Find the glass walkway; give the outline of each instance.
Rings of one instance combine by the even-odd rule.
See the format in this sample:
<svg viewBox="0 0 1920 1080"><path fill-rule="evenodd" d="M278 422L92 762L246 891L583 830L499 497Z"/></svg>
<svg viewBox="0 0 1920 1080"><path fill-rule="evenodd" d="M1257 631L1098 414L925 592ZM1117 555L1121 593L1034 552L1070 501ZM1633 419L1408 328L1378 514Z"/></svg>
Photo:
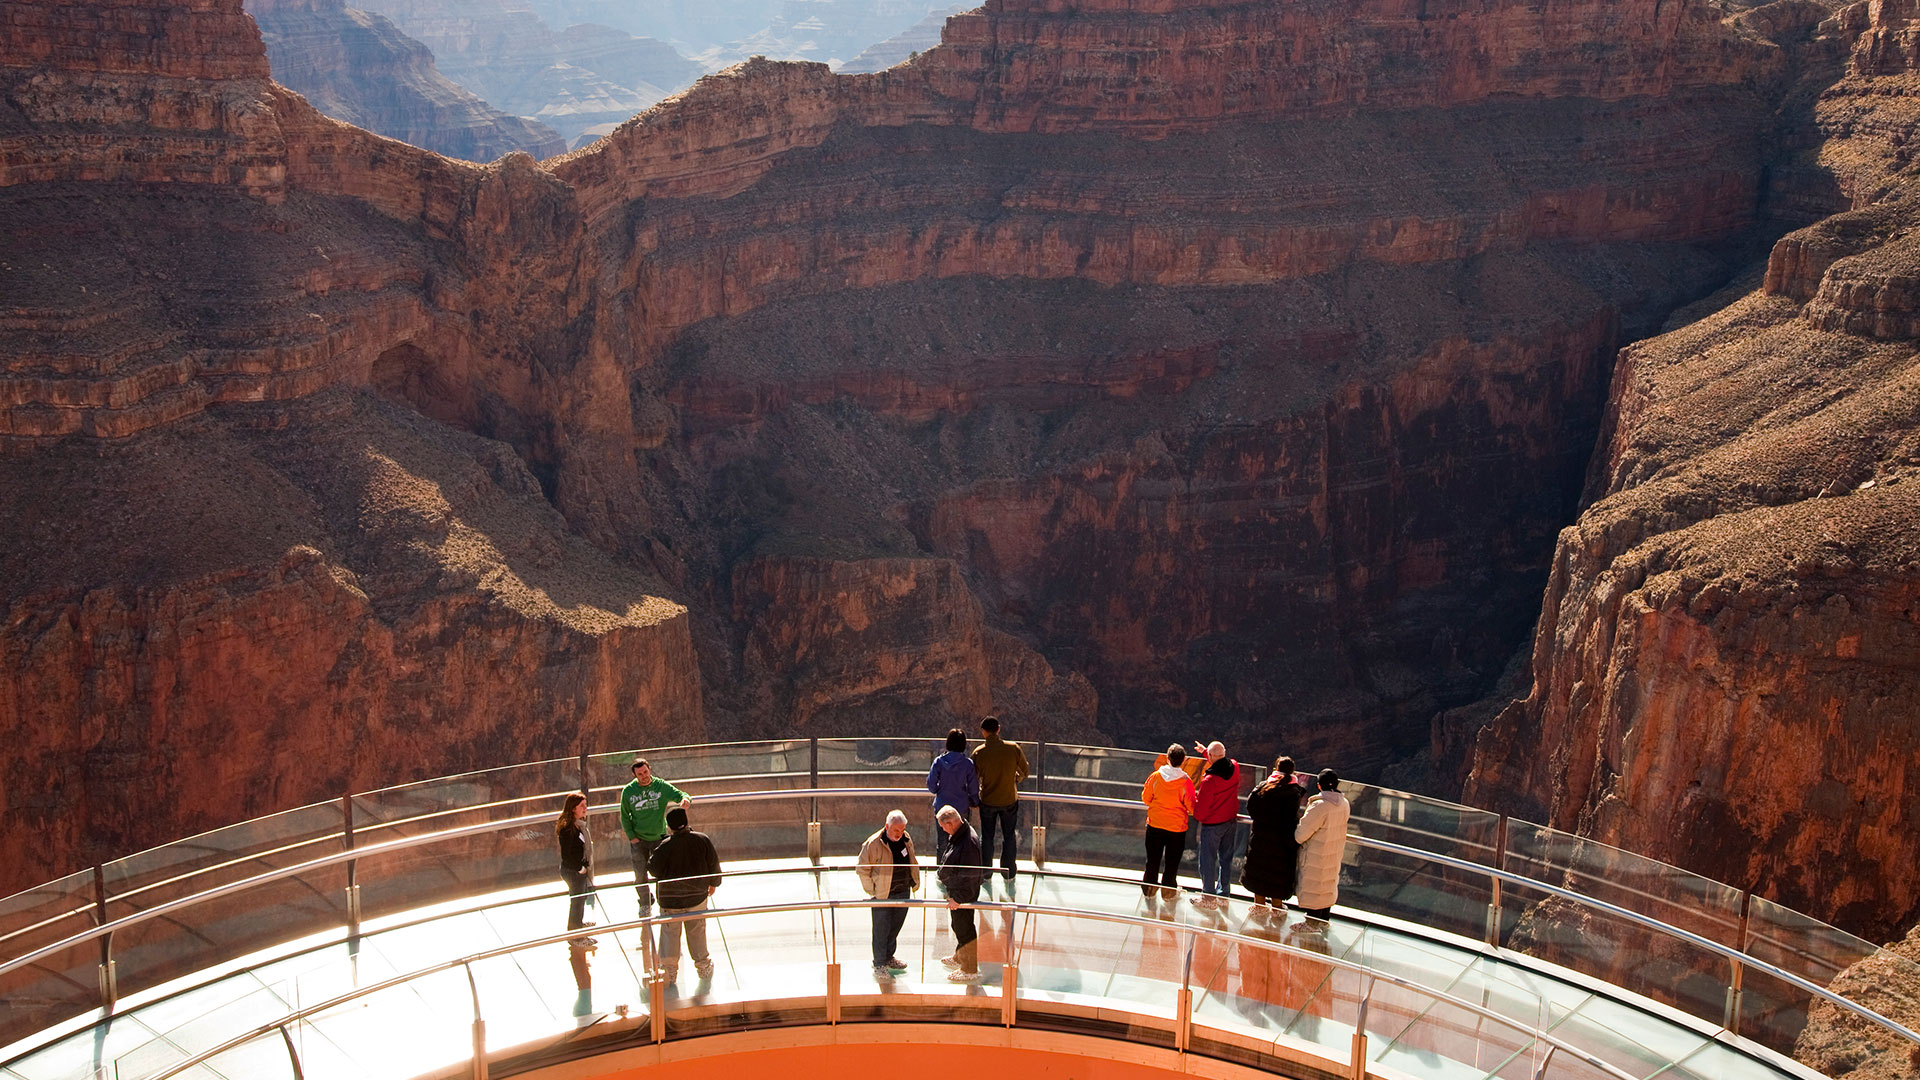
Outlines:
<svg viewBox="0 0 1920 1080"><path fill-rule="evenodd" d="M652 971L661 919L639 919L626 859L612 805L632 753L521 766L361 795L222 830L0 902L5 1080L391 1077L509 1075L584 1056L758 1028L931 1022L1090 1034L1292 1076L1716 1078L1816 1075L1783 1056L1810 1007L1847 1008L1899 1038L1912 1034L1823 989L1861 942L1665 866L1466 808L1357 786L1341 903L1330 926L1237 898L1221 910L1141 896L1138 786L1151 757L1111 749L1029 745L1044 773L1023 796L1023 871L1012 888L995 878L980 901L982 983L953 985L939 959L953 949L946 907L927 874L900 942L906 973L878 978L869 965L869 907L850 868L858 843L898 806L929 850L932 825L919 784L933 747L805 740L646 751L656 770L694 795L693 826L713 837L727 871L708 925L716 972L702 980L688 962L671 985ZM563 794L590 789L597 870L592 948L569 943L549 821Z"/></svg>

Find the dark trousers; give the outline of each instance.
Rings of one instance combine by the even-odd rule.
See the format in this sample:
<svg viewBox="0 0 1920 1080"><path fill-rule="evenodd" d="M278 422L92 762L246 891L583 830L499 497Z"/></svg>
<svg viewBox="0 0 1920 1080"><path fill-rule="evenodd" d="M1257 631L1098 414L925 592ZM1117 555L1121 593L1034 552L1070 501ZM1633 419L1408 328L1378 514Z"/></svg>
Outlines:
<svg viewBox="0 0 1920 1080"><path fill-rule="evenodd" d="M1000 835L1000 863L1002 876L1010 882L1017 872L1017 838L1019 823L1019 803L1003 806L982 804L980 808L981 824L980 833L982 842L984 861L990 865L996 828Z"/></svg>
<svg viewBox="0 0 1920 1080"><path fill-rule="evenodd" d="M652 891L649 883L648 860L655 849L664 838L653 840L630 839L630 856L641 915L647 915L652 904Z"/></svg>
<svg viewBox="0 0 1920 1080"><path fill-rule="evenodd" d="M1308 909L1302 909L1304 914L1308 917L1325 921L1330 921L1331 913L1331 907L1326 908Z"/></svg>
<svg viewBox="0 0 1920 1080"><path fill-rule="evenodd" d="M950 921L955 939L955 949L954 956L962 971L973 972L978 970L977 932L974 908L950 909Z"/></svg>
<svg viewBox="0 0 1920 1080"><path fill-rule="evenodd" d="M568 891L570 902L567 929L579 929L585 925L585 915L586 907L592 892L590 871L584 870L576 872L562 868L561 875Z"/></svg>
<svg viewBox="0 0 1920 1080"><path fill-rule="evenodd" d="M1185 849L1186 832L1166 830L1148 826L1145 833L1146 863L1143 878L1143 892L1155 883L1157 869L1159 885L1176 888L1178 868ZM1164 870L1158 869L1164 860Z"/></svg>
<svg viewBox="0 0 1920 1080"><path fill-rule="evenodd" d="M872 909L872 951L873 965L878 968L893 958L897 949L897 941L910 911L906 906L896 907L876 907ZM904 899L907 893L888 897Z"/></svg>

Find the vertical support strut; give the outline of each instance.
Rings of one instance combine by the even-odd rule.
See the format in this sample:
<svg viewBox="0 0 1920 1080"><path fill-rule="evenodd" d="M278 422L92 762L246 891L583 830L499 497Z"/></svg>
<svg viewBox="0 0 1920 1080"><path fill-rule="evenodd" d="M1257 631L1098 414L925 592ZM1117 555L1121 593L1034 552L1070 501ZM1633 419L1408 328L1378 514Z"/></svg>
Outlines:
<svg viewBox="0 0 1920 1080"><path fill-rule="evenodd" d="M1490 899L1485 930L1485 943L1492 948L1499 948L1502 916L1502 880L1496 876L1491 879ZM1503 870L1508 840L1509 819L1503 815L1498 821L1494 867L1498 870Z"/></svg>
<svg viewBox="0 0 1920 1080"><path fill-rule="evenodd" d="M1743 979L1744 965L1739 958L1730 958L1730 975L1723 1021L1723 1027L1732 1035L1739 1035L1742 1022L1743 1004ZM1737 942L1738 951L1744 955L1750 947L1750 925L1752 893L1743 891Z"/></svg>
<svg viewBox="0 0 1920 1080"><path fill-rule="evenodd" d="M470 964L465 964L465 969L469 982L473 1003L473 1015L472 1036L473 1052L471 1076L473 1080L488 1080L488 1066L486 1052L485 1022L482 1017L480 1000L478 995L477 982Z"/></svg>
<svg viewBox="0 0 1920 1080"><path fill-rule="evenodd" d="M346 880L345 893L349 942L357 941L359 937L362 912L360 890L357 880L357 860L350 860L345 864ZM343 844L345 850L351 852L355 847L354 814L352 794L341 796L341 808L343 824Z"/></svg>
<svg viewBox="0 0 1920 1080"><path fill-rule="evenodd" d="M100 936L99 944L98 991L101 1009L105 1013L111 1015L117 1003L117 979L116 966L112 956L111 933ZM97 926L104 926L109 920L103 866L96 864L92 869L94 889L94 912Z"/></svg>

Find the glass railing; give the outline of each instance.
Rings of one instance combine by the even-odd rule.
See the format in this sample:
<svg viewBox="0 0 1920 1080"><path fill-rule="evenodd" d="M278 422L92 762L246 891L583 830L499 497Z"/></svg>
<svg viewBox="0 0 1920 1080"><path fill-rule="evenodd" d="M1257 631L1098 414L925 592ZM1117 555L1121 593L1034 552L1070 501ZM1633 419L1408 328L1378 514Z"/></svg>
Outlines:
<svg viewBox="0 0 1920 1080"><path fill-rule="evenodd" d="M594 860L602 875L627 871L627 851L613 809L636 751L511 766L364 793L226 828L146 852L0 901L0 1046L100 1015L99 1009L242 956L311 935L355 937L364 925L439 903L516 887L550 889L555 883L550 817L565 791L589 790ZM1822 924L1701 877L1564 833L1442 801L1358 785L1343 785L1354 806L1341 897L1342 907L1545 960L1682 1010L1781 1051L1790 1050L1811 1006L1839 969L1882 951ZM694 795L697 827L725 840L731 860L795 860L850 855L889 807L903 808L919 833L931 828L923 775L941 747L937 740L806 739L667 747L643 751L657 772ZM1138 867L1142 859L1138 792L1154 754L1108 748L1023 743L1034 773L1023 791L1023 858L1043 851L1050 865Z"/></svg>
<svg viewBox="0 0 1920 1080"><path fill-rule="evenodd" d="M1602 999L1551 993L1498 965L1412 954L1406 936L1352 925L1312 931L1298 915L1255 920L1239 928L1172 922L1163 914L1143 914L1134 883L1065 873L1028 875L1022 897L977 905L979 984L954 985L940 957L954 948L944 903L913 899L897 951L905 970L880 976L870 965L870 902L844 868L729 874L719 893L728 905L707 915L635 919L596 928L596 949L571 948L563 935L521 929L552 924L555 899L513 900L450 917L448 927L408 926L369 937L430 933L464 943L476 918L500 928L501 944L450 950L450 957L402 971L366 973L351 987L332 974L275 980L112 1058L112 1080L163 1080L182 1075L397 1079L445 1073L478 1055L515 1071L589 1053L753 1028L828 1023L931 1021L1096 1035L1257 1065L1305 1066L1328 1075L1357 1075L1356 1067L1388 1067L1405 1075L1627 1080L1664 1069L1687 1077L1685 1062L1710 1048L1711 1037L1617 1023ZM665 927L704 921L715 970L701 978L688 959L670 984L654 962ZM384 956L385 944L373 939L365 952Z"/></svg>

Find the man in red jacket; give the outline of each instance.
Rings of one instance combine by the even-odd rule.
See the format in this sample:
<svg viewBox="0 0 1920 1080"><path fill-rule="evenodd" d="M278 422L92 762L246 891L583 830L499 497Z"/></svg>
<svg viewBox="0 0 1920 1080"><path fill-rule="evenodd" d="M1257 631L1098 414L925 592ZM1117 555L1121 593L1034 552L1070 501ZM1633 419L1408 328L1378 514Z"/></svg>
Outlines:
<svg viewBox="0 0 1920 1080"><path fill-rule="evenodd" d="M1224 897L1228 896L1232 864L1237 848L1238 817L1240 801L1240 769L1236 761L1227 757L1223 743L1215 741L1205 747L1206 761L1197 790L1195 815L1199 824L1199 860L1203 892L1192 899L1197 906L1212 908L1224 906Z"/></svg>

